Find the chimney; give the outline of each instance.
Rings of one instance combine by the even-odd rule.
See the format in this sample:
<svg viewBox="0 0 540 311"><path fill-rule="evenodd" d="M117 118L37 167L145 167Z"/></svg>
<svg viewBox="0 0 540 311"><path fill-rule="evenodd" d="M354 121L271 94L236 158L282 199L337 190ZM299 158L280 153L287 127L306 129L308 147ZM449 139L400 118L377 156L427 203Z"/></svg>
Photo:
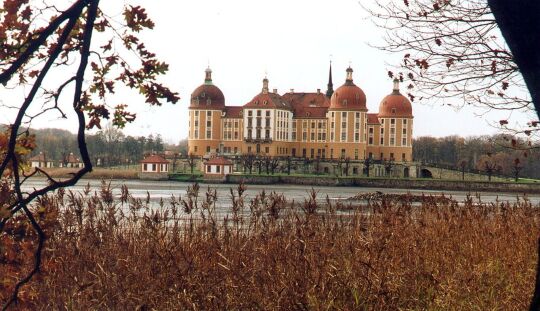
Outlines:
<svg viewBox="0 0 540 311"><path fill-rule="evenodd" d="M294 89L292 87L290 90L290 93L294 93Z"/></svg>
<svg viewBox="0 0 540 311"><path fill-rule="evenodd" d="M277 94L277 88L274 88L273 91L274 94Z"/></svg>
<svg viewBox="0 0 540 311"><path fill-rule="evenodd" d="M317 90L317 94L320 94L321 89L319 87Z"/></svg>

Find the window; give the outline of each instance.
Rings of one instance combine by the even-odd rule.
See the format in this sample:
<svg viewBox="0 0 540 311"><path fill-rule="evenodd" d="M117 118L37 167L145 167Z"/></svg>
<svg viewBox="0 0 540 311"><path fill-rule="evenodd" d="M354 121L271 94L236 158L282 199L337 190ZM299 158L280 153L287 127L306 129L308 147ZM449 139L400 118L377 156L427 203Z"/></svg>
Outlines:
<svg viewBox="0 0 540 311"><path fill-rule="evenodd" d="M260 139L261 137L261 131L262 130L258 129L256 131L256 139Z"/></svg>
<svg viewBox="0 0 540 311"><path fill-rule="evenodd" d="M347 133L343 132L341 134L341 141L346 141L346 134Z"/></svg>
<svg viewBox="0 0 540 311"><path fill-rule="evenodd" d="M392 108L391 111L392 114L395 114L396 113L396 109L394 108Z"/></svg>
<svg viewBox="0 0 540 311"><path fill-rule="evenodd" d="M252 147L250 146L248 146L248 153L251 153L252 151Z"/></svg>
<svg viewBox="0 0 540 311"><path fill-rule="evenodd" d="M381 137L380 140L380 145L384 145L384 138Z"/></svg>
<svg viewBox="0 0 540 311"><path fill-rule="evenodd" d="M302 150L302 157L306 157L306 150L304 147Z"/></svg>
<svg viewBox="0 0 540 311"><path fill-rule="evenodd" d="M358 142L359 140L359 133L355 133L355 141Z"/></svg>
<svg viewBox="0 0 540 311"><path fill-rule="evenodd" d="M390 158L391 160L394 159L394 153L390 153Z"/></svg>
<svg viewBox="0 0 540 311"><path fill-rule="evenodd" d="M252 127L252 118L248 118L248 127Z"/></svg>
<svg viewBox="0 0 540 311"><path fill-rule="evenodd" d="M207 117L211 117L212 115L212 111L207 111Z"/></svg>
<svg viewBox="0 0 540 311"><path fill-rule="evenodd" d="M359 155L358 149L355 149L354 156L355 160L358 160L358 153Z"/></svg>
<svg viewBox="0 0 540 311"><path fill-rule="evenodd" d="M405 153L402 153L402 161L405 161L406 157L405 158Z"/></svg>
<svg viewBox="0 0 540 311"><path fill-rule="evenodd" d="M270 118L266 118L266 124L265 125L266 127L270 127Z"/></svg>
<svg viewBox="0 0 540 311"><path fill-rule="evenodd" d="M313 147L310 151L310 157L313 158L314 158L314 151Z"/></svg>
<svg viewBox="0 0 540 311"><path fill-rule="evenodd" d="M391 137L390 140L390 144L391 146L395 145L395 141L394 137Z"/></svg>
<svg viewBox="0 0 540 311"><path fill-rule="evenodd" d="M369 133L372 134L374 133L374 131L373 127L370 127L369 129Z"/></svg>
<svg viewBox="0 0 540 311"><path fill-rule="evenodd" d="M347 117L347 112L342 112L342 119Z"/></svg>
<svg viewBox="0 0 540 311"><path fill-rule="evenodd" d="M332 160L334 155L333 149L330 149L330 156Z"/></svg>
<svg viewBox="0 0 540 311"><path fill-rule="evenodd" d="M210 146L207 146L206 148L206 152L210 152L211 149Z"/></svg>
<svg viewBox="0 0 540 311"><path fill-rule="evenodd" d="M194 146L194 152L197 152L198 150L198 146Z"/></svg>
<svg viewBox="0 0 540 311"><path fill-rule="evenodd" d="M360 113L358 112L356 112L355 116L357 117L355 118L360 118Z"/></svg>
<svg viewBox="0 0 540 311"><path fill-rule="evenodd" d="M402 146L406 146L407 144L406 138L403 138L402 141Z"/></svg>
<svg viewBox="0 0 540 311"><path fill-rule="evenodd" d="M292 133L292 140L296 140L296 133L294 130Z"/></svg>
<svg viewBox="0 0 540 311"><path fill-rule="evenodd" d="M395 128L390 128L390 134L394 135L395 133Z"/></svg>
<svg viewBox="0 0 540 311"><path fill-rule="evenodd" d="M315 122L311 122L311 128L314 129L315 129Z"/></svg>
<svg viewBox="0 0 540 311"><path fill-rule="evenodd" d="M265 153L268 154L269 154L269 147L265 147Z"/></svg>
<svg viewBox="0 0 540 311"><path fill-rule="evenodd" d="M307 132L303 132L302 137L303 141L306 141L307 139Z"/></svg>
<svg viewBox="0 0 540 311"><path fill-rule="evenodd" d="M143 169L144 171L148 171L148 166L145 162L145 164L143 164Z"/></svg>
<svg viewBox="0 0 540 311"><path fill-rule="evenodd" d="M405 125L407 124L407 119L403 119L402 121L404 126Z"/></svg>
<svg viewBox="0 0 540 311"><path fill-rule="evenodd" d="M346 99L342 101L342 105L345 106L347 106L347 100Z"/></svg>
<svg viewBox="0 0 540 311"><path fill-rule="evenodd" d="M195 111L195 117L198 117L199 115L199 111Z"/></svg>
<svg viewBox="0 0 540 311"><path fill-rule="evenodd" d="M405 128L404 127L402 131L403 135L406 135L407 133L407 129Z"/></svg>
<svg viewBox="0 0 540 311"><path fill-rule="evenodd" d="M207 120L206 125L207 127L211 127L211 120Z"/></svg>
<svg viewBox="0 0 540 311"><path fill-rule="evenodd" d="M315 141L315 134L316 133L312 132L311 131L310 136L311 141Z"/></svg>
<svg viewBox="0 0 540 311"><path fill-rule="evenodd" d="M234 147L234 153L238 153L238 147Z"/></svg>
<svg viewBox="0 0 540 311"><path fill-rule="evenodd" d="M252 116L252 112L250 109L248 112L248 116L252 117L250 116Z"/></svg>
<svg viewBox="0 0 540 311"><path fill-rule="evenodd" d="M207 172L210 173L211 171L211 165L207 165Z"/></svg>
<svg viewBox="0 0 540 311"><path fill-rule="evenodd" d="M257 116L260 117L261 115L261 110L257 110Z"/></svg>
<svg viewBox="0 0 540 311"><path fill-rule="evenodd" d="M217 165L216 168L216 172L219 173L220 173L220 170L221 166Z"/></svg>
<svg viewBox="0 0 540 311"><path fill-rule="evenodd" d="M206 137L207 139L211 139L211 130L207 130L206 133Z"/></svg>
<svg viewBox="0 0 540 311"><path fill-rule="evenodd" d="M342 123L342 127L343 129L346 128L346 123L344 120Z"/></svg>
<svg viewBox="0 0 540 311"><path fill-rule="evenodd" d="M270 117L270 111L267 110L265 114L267 116L265 117Z"/></svg>
<svg viewBox="0 0 540 311"><path fill-rule="evenodd" d="M346 152L346 150L345 149L341 149L341 157L344 158L345 158Z"/></svg>
<svg viewBox="0 0 540 311"><path fill-rule="evenodd" d="M391 124L395 124L395 119L391 119L390 122L391 120Z"/></svg>
<svg viewBox="0 0 540 311"><path fill-rule="evenodd" d="M373 145L373 137L369 137L368 144Z"/></svg>
<svg viewBox="0 0 540 311"><path fill-rule="evenodd" d="M256 120L256 125L257 127L261 127L261 120L262 119L258 118Z"/></svg>
<svg viewBox="0 0 540 311"><path fill-rule="evenodd" d="M211 105L211 98L207 98L206 104L209 105Z"/></svg>
<svg viewBox="0 0 540 311"><path fill-rule="evenodd" d="M252 130L250 129L248 129L247 134L247 138L251 139L252 137Z"/></svg>
<svg viewBox="0 0 540 311"><path fill-rule="evenodd" d="M268 139L270 138L270 130L267 129L265 132L265 138Z"/></svg>

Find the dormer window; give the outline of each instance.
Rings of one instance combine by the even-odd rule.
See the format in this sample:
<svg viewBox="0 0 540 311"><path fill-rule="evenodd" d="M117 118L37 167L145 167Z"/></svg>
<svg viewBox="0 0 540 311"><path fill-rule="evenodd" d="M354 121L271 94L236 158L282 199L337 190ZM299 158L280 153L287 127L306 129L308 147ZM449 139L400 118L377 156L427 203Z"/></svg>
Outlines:
<svg viewBox="0 0 540 311"><path fill-rule="evenodd" d="M263 105L267 105L268 103L267 99L266 101L265 99L263 102Z"/></svg>
<svg viewBox="0 0 540 311"><path fill-rule="evenodd" d="M211 98L207 98L206 103L207 105L211 105Z"/></svg>
<svg viewBox="0 0 540 311"><path fill-rule="evenodd" d="M259 103L258 99L256 102L255 100L255 105L258 105Z"/></svg>
<svg viewBox="0 0 540 311"><path fill-rule="evenodd" d="M396 109L394 108L392 108L391 111L392 114L395 114L396 113Z"/></svg>
<svg viewBox="0 0 540 311"><path fill-rule="evenodd" d="M347 100L345 100L347 99L343 100L342 104L343 106L347 106Z"/></svg>
<svg viewBox="0 0 540 311"><path fill-rule="evenodd" d="M205 97L206 96L205 92L202 92L200 95L200 97Z"/></svg>

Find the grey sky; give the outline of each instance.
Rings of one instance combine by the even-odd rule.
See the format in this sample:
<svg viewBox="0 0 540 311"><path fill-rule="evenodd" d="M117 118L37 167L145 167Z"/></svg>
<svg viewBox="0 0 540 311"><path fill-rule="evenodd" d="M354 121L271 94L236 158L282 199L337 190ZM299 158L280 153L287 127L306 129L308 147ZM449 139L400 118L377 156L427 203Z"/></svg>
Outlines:
<svg viewBox="0 0 540 311"><path fill-rule="evenodd" d="M367 94L367 106L371 112L377 112L379 103L384 96L391 92L392 82L387 73L390 64L399 62L401 55L391 55L372 48L367 44L381 42L382 31L374 27L356 1L350 0L278 0L270 1L248 0L213 0L187 1L157 0L153 1L128 1L146 7L156 26L154 31L143 33L145 43L170 65L170 71L163 81L179 93L182 99L178 104L151 108L146 106L141 97L132 96L120 99L131 105L138 114L136 122L126 127L125 133L131 135L161 134L168 142L177 142L187 136L187 109L191 92L204 81L204 71L209 63L212 69L214 82L224 93L227 105L244 105L261 90L263 78L266 72L272 89L276 87L281 94L293 88L297 91L316 91L317 87L325 91L328 75L328 63L332 54L335 89L344 82L346 68L350 63L354 71L354 81ZM455 111L451 108L437 105L421 105L413 102L415 121L414 136L476 135L494 133L495 129L488 124L508 117L508 113L493 112L477 117L481 110L468 110ZM50 118L34 125L41 127L58 127L67 129L70 125L64 121ZM113 14L120 1L115 3L103 1L104 9ZM6 122L5 117L0 119L0 123Z"/></svg>

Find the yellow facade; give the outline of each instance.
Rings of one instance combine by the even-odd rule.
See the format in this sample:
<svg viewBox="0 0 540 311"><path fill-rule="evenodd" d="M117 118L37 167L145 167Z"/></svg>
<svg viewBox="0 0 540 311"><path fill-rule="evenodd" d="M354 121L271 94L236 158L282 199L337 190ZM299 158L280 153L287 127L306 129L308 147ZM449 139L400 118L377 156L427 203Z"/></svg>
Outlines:
<svg viewBox="0 0 540 311"><path fill-rule="evenodd" d="M287 93L282 96L275 91L270 93L268 89L268 80L264 79L262 92L247 104L241 107L225 106L223 96L201 85L192 95L192 104L189 109L189 130L188 143L189 153L198 156L208 156L218 154L230 156L252 153L263 155L286 157L297 157L329 159L347 158L360 161L370 157L375 160L393 160L397 162L412 162L413 113L402 114L399 109L385 107L384 117L378 117L383 114L369 114L366 108L349 104L344 99L338 108L320 93ZM206 85L213 85L207 69ZM393 96L400 95L395 85ZM211 98L210 91L214 92L216 98ZM348 80L352 75L352 68L348 74ZM386 97L381 104L381 110L386 101ZM300 98L298 102L293 102L294 98ZM224 102L221 106L215 102ZM406 100L399 98L406 105ZM349 85L353 85L351 79Z"/></svg>

